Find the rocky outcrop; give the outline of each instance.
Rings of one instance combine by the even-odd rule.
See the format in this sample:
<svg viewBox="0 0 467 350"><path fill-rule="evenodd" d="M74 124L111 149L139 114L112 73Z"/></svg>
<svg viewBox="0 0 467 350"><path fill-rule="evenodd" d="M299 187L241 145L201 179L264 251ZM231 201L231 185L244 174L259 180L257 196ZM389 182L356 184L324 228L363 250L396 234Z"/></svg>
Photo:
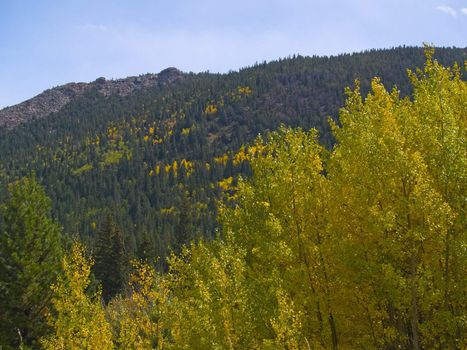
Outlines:
<svg viewBox="0 0 467 350"><path fill-rule="evenodd" d="M46 90L42 93L28 100L16 105L0 110L0 127L12 128L18 125L35 119L42 118L59 111L70 102L79 98L88 91L94 88L100 93L105 96L115 95L126 96L132 93L136 90L150 88L157 85L164 86L172 84L183 79L183 73L177 69L172 67L164 70L157 74L147 74L135 77L128 77L123 79L107 80L101 77L90 83L71 83Z"/></svg>

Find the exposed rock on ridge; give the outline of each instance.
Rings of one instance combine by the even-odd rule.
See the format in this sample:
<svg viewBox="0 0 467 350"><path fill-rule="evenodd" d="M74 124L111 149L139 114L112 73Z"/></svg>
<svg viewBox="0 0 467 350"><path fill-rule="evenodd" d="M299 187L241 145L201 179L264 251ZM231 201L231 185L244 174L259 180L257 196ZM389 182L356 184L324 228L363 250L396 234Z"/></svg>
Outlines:
<svg viewBox="0 0 467 350"><path fill-rule="evenodd" d="M115 95L126 96L137 90L152 87L158 85L165 86L176 82L183 78L183 73L175 68L171 67L164 70L157 74L147 74L136 77L128 77L123 79L111 80L107 80L104 78L99 78L90 83L70 83L47 90L36 96L19 104L5 108L0 111L0 127L4 126L11 128L23 123L36 119L45 117L52 113L60 111L66 105L70 102L77 99L93 88L96 88L98 92L105 96Z"/></svg>

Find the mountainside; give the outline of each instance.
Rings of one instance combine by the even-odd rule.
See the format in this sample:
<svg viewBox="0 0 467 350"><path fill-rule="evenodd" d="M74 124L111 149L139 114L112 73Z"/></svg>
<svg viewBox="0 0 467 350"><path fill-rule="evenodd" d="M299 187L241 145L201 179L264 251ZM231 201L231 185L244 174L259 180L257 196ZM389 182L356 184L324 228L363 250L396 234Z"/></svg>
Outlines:
<svg viewBox="0 0 467 350"><path fill-rule="evenodd" d="M295 57L262 64L227 74L183 74L172 67L157 74L112 81L101 79L89 84L73 83L49 90L26 102L0 111L0 181L6 182L34 172L44 185L54 204L54 213L68 233L78 233L86 240L92 241L96 231L100 228L109 210L125 234L128 251L139 255L143 249L152 249L154 255L164 256L170 247L175 249L188 240L198 237L213 237L215 233L216 200L225 194L224 189L240 175L249 175L250 169L242 154L253 150L243 147L259 135L276 129L282 124L307 129L315 127L325 145L332 146L327 117L337 120L338 108L344 104L345 87L354 85L354 80L359 78L363 92L368 91L371 79L378 75L388 87L396 85L402 96L410 93L406 68L422 67L424 62L423 48L397 48L331 57ZM446 66L466 59L467 49L436 49L435 57Z"/></svg>
<svg viewBox="0 0 467 350"><path fill-rule="evenodd" d="M104 96L116 95L124 97L131 94L136 90L149 88L158 85L166 85L182 79L183 76L181 72L175 68L168 68L157 74L147 74L136 77L128 77L124 79L112 80L107 80L104 78L99 78L90 83L70 83L47 90L40 94L28 100L16 105L0 110L0 126L4 126L11 128L23 123L36 119L45 117L53 113L58 112L69 103L81 97L87 92L94 89L100 94Z"/></svg>

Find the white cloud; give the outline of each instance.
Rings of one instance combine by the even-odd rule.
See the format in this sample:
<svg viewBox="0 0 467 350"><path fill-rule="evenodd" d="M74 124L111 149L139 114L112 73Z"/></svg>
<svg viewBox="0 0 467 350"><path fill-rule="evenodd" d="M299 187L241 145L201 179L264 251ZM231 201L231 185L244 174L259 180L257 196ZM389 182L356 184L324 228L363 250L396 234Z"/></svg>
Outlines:
<svg viewBox="0 0 467 350"><path fill-rule="evenodd" d="M467 8L461 8L461 10L460 10L462 14L467 15Z"/></svg>
<svg viewBox="0 0 467 350"><path fill-rule="evenodd" d="M87 31L107 31L108 29L108 27L102 24L93 24L89 23L78 27L79 29Z"/></svg>
<svg viewBox="0 0 467 350"><path fill-rule="evenodd" d="M449 16L456 17L457 15L457 11L451 7L449 6L438 6L437 5L436 10L446 13L445 14L451 15Z"/></svg>

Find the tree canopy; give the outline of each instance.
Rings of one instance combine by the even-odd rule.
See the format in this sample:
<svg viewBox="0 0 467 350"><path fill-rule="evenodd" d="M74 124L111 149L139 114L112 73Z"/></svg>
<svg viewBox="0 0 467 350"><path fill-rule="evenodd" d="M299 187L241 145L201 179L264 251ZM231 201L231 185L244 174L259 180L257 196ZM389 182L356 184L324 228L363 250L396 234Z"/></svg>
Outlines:
<svg viewBox="0 0 467 350"><path fill-rule="evenodd" d="M106 308L115 346L123 348L151 349L462 349L466 347L466 313L467 231L465 213L467 158L466 145L467 83L461 79L461 67L446 68L433 59L433 51L427 48L425 69L408 73L414 88L412 96L402 97L396 89L388 91L377 77L371 82L371 90L364 99L357 81L354 89L348 89L345 106L340 110L339 122L330 122L336 142L331 151L320 145L317 130L306 131L283 127L241 149L237 158L247 160L252 171L251 178L225 179L221 185L223 201L219 206L220 229L216 239L194 241L169 258L167 273L158 273L146 262L135 262L128 295L114 298Z"/></svg>

